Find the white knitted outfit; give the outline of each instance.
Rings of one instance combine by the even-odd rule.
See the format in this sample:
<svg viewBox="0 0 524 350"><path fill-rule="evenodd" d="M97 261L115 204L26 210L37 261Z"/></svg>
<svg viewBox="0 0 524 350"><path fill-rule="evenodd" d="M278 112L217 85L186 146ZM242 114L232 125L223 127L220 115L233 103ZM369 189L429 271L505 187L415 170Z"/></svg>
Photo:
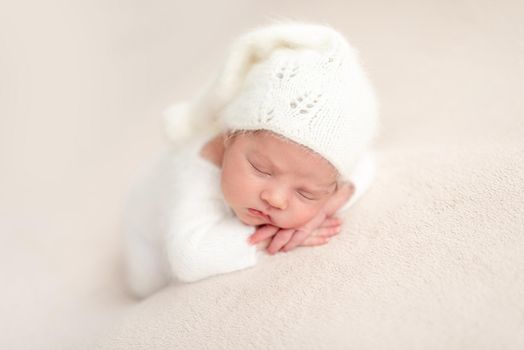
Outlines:
<svg viewBox="0 0 524 350"><path fill-rule="evenodd" d="M255 246L248 243L248 237L254 232L255 228L242 223L228 206L220 189L220 168L201 157L199 151L212 135L204 134L196 137L189 143L176 152L168 151L159 155L140 178L129 195L124 215L125 223L125 253L129 285L135 295L145 297L171 282L192 282L215 275L239 270L254 266L264 252L258 251ZM351 181L355 184L355 192L347 204L336 213L340 214L354 204L368 188L373 180L375 172L375 165L372 152L367 154L360 160L351 177Z"/></svg>

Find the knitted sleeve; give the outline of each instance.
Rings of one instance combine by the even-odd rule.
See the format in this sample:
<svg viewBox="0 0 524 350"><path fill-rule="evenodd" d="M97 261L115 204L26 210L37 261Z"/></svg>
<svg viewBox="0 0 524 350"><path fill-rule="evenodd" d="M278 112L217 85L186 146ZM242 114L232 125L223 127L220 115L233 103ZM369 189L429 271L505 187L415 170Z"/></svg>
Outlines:
<svg viewBox="0 0 524 350"><path fill-rule="evenodd" d="M247 239L253 231L253 227L244 226L235 218L223 218L218 221L210 220L196 227L186 228L186 232L181 232L168 238L168 257L172 272L177 279L184 282L192 282L212 276L244 269L255 265L257 260L256 255L256 247L248 244Z"/></svg>
<svg viewBox="0 0 524 350"><path fill-rule="evenodd" d="M192 159L186 159L183 166L177 170L176 181L173 187L173 198L170 207L167 233L165 237L165 247L170 267L175 278L184 282L193 282L214 275L235 271L253 266L256 262L258 253L256 247L248 243L247 239L254 231L254 227L243 224L233 213L225 203L220 188L219 169L201 158L195 159L199 155L192 155Z"/></svg>

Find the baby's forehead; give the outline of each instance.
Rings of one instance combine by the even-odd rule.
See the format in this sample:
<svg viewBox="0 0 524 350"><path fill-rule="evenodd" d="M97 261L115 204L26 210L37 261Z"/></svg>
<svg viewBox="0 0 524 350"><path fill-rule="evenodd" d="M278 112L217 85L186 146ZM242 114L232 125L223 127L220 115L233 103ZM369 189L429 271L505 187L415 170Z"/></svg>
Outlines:
<svg viewBox="0 0 524 350"><path fill-rule="evenodd" d="M261 130L252 134L252 143L259 146L258 149L266 153L287 154L291 153L302 156L304 160L310 160L314 162L323 162L330 166L329 162L317 153L307 147L280 135L266 130Z"/></svg>

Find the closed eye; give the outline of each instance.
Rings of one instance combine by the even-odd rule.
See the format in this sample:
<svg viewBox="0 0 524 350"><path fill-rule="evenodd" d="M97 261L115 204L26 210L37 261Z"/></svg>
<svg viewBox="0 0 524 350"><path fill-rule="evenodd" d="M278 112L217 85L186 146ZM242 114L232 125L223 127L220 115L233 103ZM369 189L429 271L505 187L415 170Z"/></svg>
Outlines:
<svg viewBox="0 0 524 350"><path fill-rule="evenodd" d="M253 168L254 169L258 172L265 175L269 176L272 174L263 171L258 168L252 163L249 161L248 161Z"/></svg>
<svg viewBox="0 0 524 350"><path fill-rule="evenodd" d="M297 192L298 194L304 198L310 200L315 200L314 196L311 194L306 192L298 191Z"/></svg>

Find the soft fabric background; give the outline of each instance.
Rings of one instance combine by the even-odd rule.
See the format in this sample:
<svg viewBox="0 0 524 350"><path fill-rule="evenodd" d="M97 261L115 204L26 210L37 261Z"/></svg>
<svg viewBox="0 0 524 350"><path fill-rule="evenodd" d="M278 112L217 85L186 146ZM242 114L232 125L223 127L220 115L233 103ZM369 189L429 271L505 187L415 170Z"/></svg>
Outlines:
<svg viewBox="0 0 524 350"><path fill-rule="evenodd" d="M524 349L524 4L520 1L243 1L123 1L105 0L65 1L4 1L0 1L0 300L0 348L5 349L270 349ZM118 218L123 196L136 171L164 145L160 113L167 104L192 97L220 62L231 39L256 25L268 24L271 18L290 18L330 23L344 33L357 48L381 99L383 135L377 144L380 171L373 189L349 212L343 232L326 247L299 250L269 258L253 269L163 291L140 303L127 296L122 281Z"/></svg>

